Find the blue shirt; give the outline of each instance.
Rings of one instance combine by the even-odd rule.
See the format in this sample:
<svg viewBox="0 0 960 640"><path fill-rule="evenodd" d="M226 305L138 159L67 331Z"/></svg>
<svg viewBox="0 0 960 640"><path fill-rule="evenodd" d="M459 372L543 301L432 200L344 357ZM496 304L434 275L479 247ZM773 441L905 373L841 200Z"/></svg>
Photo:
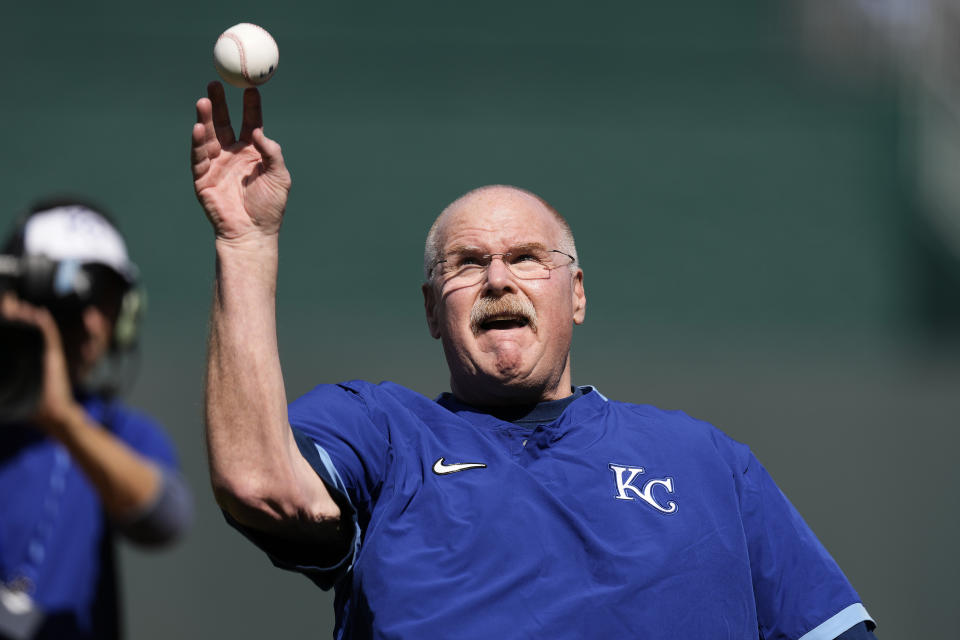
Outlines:
<svg viewBox="0 0 960 640"><path fill-rule="evenodd" d="M336 586L337 638L423 638L455 635L459 638L584 638L588 637L697 638L832 638L869 617L853 587L747 447L707 424L682 413L611 401L589 387L551 423L514 425L445 395L435 402L393 383L353 382L320 386L289 405L289 418L305 456L332 489L349 499L358 532L353 553L334 567L314 567L284 553L284 546L254 535L279 566L304 572L322 586Z"/></svg>
<svg viewBox="0 0 960 640"><path fill-rule="evenodd" d="M1 424L0 432L0 582L9 583L25 574L35 586L31 596L46 614L38 637L65 640L84 638L110 639L120 634L112 531L96 492L81 469L74 463L61 445L30 425ZM95 396L80 399L88 415L137 452L165 468L176 468L175 453L170 441L152 419L116 403L109 403Z"/></svg>

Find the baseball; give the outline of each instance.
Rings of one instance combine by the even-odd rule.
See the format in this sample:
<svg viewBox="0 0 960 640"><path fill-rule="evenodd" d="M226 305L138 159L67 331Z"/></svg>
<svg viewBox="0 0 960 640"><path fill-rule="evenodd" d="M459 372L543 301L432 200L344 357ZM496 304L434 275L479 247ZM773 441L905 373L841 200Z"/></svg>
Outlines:
<svg viewBox="0 0 960 640"><path fill-rule="evenodd" d="M265 83L273 74L278 66L279 56L278 46L272 36L262 27L248 23L240 23L229 28L220 35L214 47L214 62L217 72L227 83L240 88L253 87Z"/></svg>

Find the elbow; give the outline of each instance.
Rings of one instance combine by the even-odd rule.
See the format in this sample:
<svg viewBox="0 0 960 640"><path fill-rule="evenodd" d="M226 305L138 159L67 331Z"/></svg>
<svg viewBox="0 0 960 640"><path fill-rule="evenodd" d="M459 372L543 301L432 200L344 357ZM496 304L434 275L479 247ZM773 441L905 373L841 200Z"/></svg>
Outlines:
<svg viewBox="0 0 960 640"><path fill-rule="evenodd" d="M142 547L158 548L170 545L181 538L189 528L193 520L193 502L191 493L182 476L170 471L163 471L156 499L146 508L134 517L122 523L118 523L118 529L128 540Z"/></svg>
<svg viewBox="0 0 960 640"><path fill-rule="evenodd" d="M241 478L214 478L212 484L215 499L220 508L241 524L255 529L269 531L289 531L320 523L334 526L339 522L341 510L333 500L310 500L299 491L295 483L248 474Z"/></svg>
<svg viewBox="0 0 960 640"><path fill-rule="evenodd" d="M212 487L215 500L220 508L240 523L247 525L280 515L274 507L280 503L267 483L257 479L252 473L239 477L212 476Z"/></svg>

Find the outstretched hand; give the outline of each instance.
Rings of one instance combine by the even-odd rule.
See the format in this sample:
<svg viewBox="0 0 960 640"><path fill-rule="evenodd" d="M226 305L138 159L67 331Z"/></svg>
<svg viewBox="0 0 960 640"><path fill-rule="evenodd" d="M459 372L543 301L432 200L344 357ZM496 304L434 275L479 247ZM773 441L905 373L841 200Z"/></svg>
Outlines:
<svg viewBox="0 0 960 640"><path fill-rule="evenodd" d="M291 183L290 175L285 166L279 144L264 135L260 95L257 89L246 89L243 96L243 115L239 138L234 135L222 85L212 81L207 88L209 96L196 102L197 122L193 127L191 155L195 192L213 227L217 238L232 241L242 241L250 237L276 235L280 227Z"/></svg>

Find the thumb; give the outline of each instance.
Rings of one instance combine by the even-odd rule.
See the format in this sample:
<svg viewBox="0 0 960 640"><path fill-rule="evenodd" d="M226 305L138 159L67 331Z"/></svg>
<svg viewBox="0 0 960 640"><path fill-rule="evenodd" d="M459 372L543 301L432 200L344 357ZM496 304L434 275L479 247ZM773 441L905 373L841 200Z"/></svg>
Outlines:
<svg viewBox="0 0 960 640"><path fill-rule="evenodd" d="M264 135L262 127L259 127L253 130L251 138L254 146L261 156L263 165L267 173L276 176L286 176L287 172L284 161L280 144Z"/></svg>
<svg viewBox="0 0 960 640"><path fill-rule="evenodd" d="M40 329L44 337L48 351L62 352L62 340L59 328L53 316L48 309L41 307L33 307L31 313L32 317L31 322Z"/></svg>

